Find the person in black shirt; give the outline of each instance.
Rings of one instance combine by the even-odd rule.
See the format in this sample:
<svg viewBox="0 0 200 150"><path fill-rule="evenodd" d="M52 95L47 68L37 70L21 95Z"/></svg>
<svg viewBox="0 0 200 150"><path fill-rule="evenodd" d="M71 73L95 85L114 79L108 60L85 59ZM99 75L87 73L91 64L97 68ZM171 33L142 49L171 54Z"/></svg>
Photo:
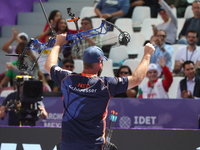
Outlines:
<svg viewBox="0 0 200 150"><path fill-rule="evenodd" d="M38 109L31 109L31 114L30 112L31 118L26 118L25 119L26 115L30 115L28 114L29 113L25 114L21 112L26 111L26 109L30 109L28 107L32 104L30 103L18 103L17 98L17 91L14 92L9 94L2 103L2 104L0 107L0 118L4 119L3 118L7 117L6 116L7 111L9 115L8 121L8 125L13 126L23 126L21 125L35 126L36 121L39 119L37 115L40 114L40 118L45 119L47 119L46 118L48 114L45 109L44 105L41 101L36 103ZM38 110L40 112L38 113ZM21 111L18 111L19 110Z"/></svg>

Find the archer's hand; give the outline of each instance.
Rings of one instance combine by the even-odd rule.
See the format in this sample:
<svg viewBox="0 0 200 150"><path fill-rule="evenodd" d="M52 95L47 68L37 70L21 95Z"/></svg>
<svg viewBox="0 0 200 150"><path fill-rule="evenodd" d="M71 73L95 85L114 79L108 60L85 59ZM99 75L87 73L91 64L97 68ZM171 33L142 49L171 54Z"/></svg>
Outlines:
<svg viewBox="0 0 200 150"><path fill-rule="evenodd" d="M151 56L155 50L154 46L152 44L148 43L145 45L144 51L144 55L150 55Z"/></svg>
<svg viewBox="0 0 200 150"><path fill-rule="evenodd" d="M66 38L67 34L63 33L65 34L60 34L56 36L56 39L55 46L58 45L58 46L62 46L67 42Z"/></svg>

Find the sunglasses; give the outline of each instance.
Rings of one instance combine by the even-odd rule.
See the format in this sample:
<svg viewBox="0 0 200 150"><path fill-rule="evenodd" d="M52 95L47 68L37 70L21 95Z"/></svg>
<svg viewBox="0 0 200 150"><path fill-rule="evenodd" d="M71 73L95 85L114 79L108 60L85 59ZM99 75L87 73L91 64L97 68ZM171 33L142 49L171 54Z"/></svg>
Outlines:
<svg viewBox="0 0 200 150"><path fill-rule="evenodd" d="M165 35L157 35L157 37L161 37L165 38L167 36Z"/></svg>
<svg viewBox="0 0 200 150"><path fill-rule="evenodd" d="M71 65L65 65L66 68L73 68L75 66Z"/></svg>
<svg viewBox="0 0 200 150"><path fill-rule="evenodd" d="M125 72L121 71L120 74L129 74L129 72Z"/></svg>

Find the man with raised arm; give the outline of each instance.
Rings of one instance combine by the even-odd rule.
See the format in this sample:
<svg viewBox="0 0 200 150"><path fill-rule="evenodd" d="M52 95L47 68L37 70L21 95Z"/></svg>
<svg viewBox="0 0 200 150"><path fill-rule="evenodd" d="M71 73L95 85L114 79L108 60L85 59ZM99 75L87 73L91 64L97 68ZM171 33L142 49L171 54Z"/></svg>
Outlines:
<svg viewBox="0 0 200 150"><path fill-rule="evenodd" d="M132 75L127 77L99 77L103 67L103 61L107 60L103 52L99 47L95 46L88 47L84 52L83 56L84 68L81 73L72 73L71 71L65 70L57 66L57 58L62 46L66 43L66 34L62 34L56 36L56 42L51 52L46 61L45 66L46 71L50 74L52 79L60 85L63 96L64 109L62 123L62 131L60 147L63 150L69 149L70 150L77 150L84 149L91 150L95 149L98 150L102 150L105 143L105 132L108 103L110 98L115 95L128 90L136 86L141 83L146 74L151 56L154 51L154 47L150 43L146 44L144 51L144 55L139 65Z"/></svg>

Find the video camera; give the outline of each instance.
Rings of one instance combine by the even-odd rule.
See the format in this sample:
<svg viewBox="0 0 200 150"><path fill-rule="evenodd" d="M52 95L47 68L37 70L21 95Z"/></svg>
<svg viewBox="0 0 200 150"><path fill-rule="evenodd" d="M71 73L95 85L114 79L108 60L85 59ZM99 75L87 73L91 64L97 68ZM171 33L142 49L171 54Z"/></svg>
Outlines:
<svg viewBox="0 0 200 150"><path fill-rule="evenodd" d="M20 100L22 102L30 103L34 103L40 101L42 101L43 95L42 97L43 90L43 86L42 81L36 80L31 76L26 75L20 76L18 76L20 75L16 76L16 80L18 95L18 100Z"/></svg>
<svg viewBox="0 0 200 150"><path fill-rule="evenodd" d="M12 101L10 101L8 107L11 106L13 107L11 109L7 108L7 110L14 111L16 112L19 118L20 126L28 125L29 126L35 126L37 120L39 119L40 115L40 111L39 106L42 105L41 102L43 98L43 85L41 81L37 80L35 80L32 76L26 75L19 75L15 77L17 78L16 79L17 93L16 100Z"/></svg>

